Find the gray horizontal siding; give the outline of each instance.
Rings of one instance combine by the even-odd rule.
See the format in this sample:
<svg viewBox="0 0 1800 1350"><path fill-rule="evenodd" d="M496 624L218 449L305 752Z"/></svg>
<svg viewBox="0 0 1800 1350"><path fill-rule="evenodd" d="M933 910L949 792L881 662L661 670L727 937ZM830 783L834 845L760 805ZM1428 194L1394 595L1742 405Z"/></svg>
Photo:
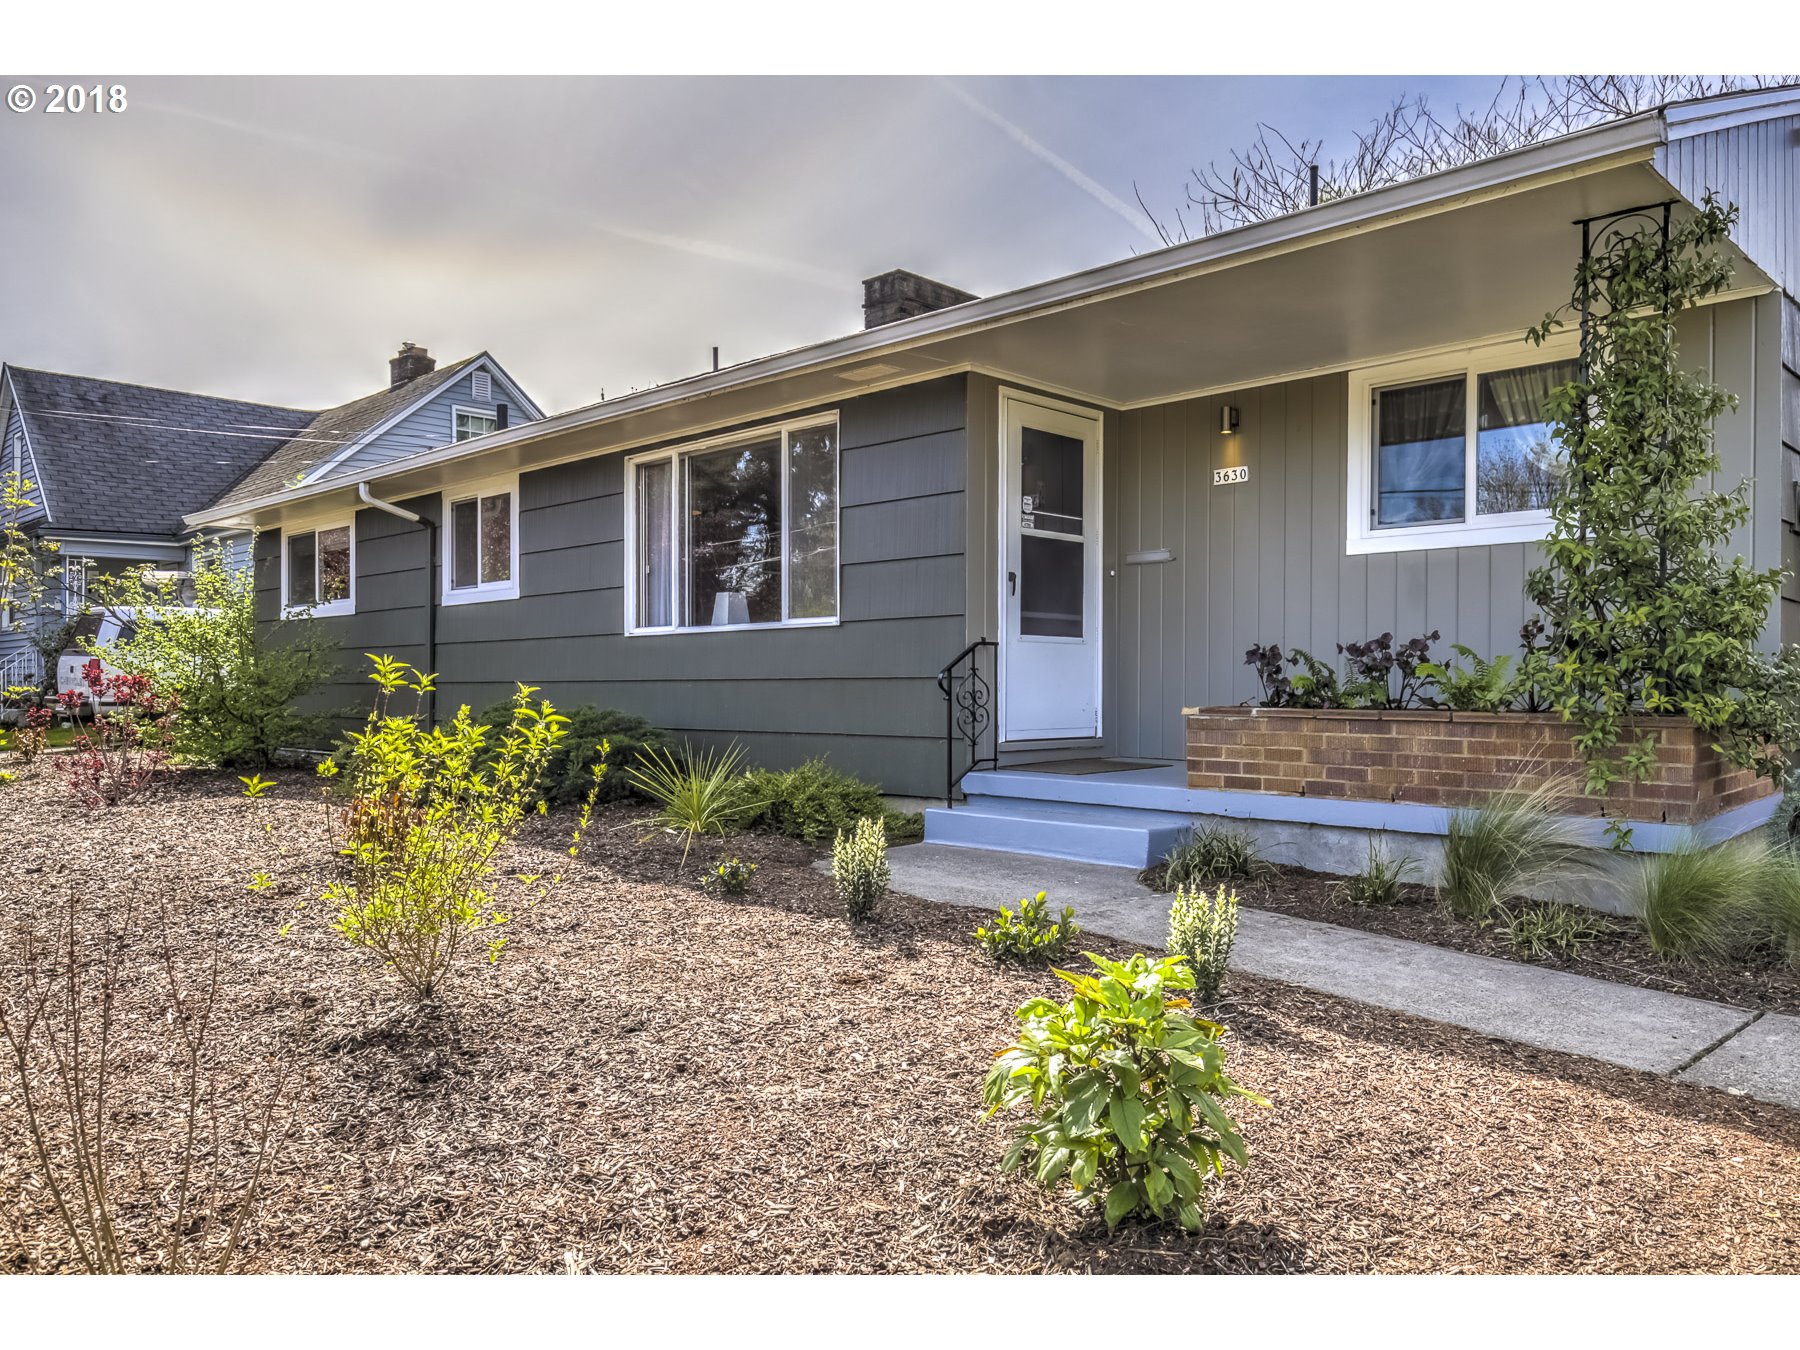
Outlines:
<svg viewBox="0 0 1800 1350"><path fill-rule="evenodd" d="M817 754L896 793L934 793L941 787L943 707L935 672L963 644L965 382L960 376L841 401L840 622L832 626L624 637L623 457L617 453L527 473L520 482L520 598L439 608L436 661L443 713L465 702L478 709L508 696L517 681L539 686L557 704L624 708L699 744L738 742L755 761L783 767ZM425 533L390 516L363 510L357 518L357 615L325 620L358 666L363 652L391 650L413 661L424 660ZM339 696L359 693L360 670L331 691ZM264 574L275 572L274 534L262 548ZM273 618L278 598L264 576L264 611ZM407 505L436 512L438 498Z"/></svg>

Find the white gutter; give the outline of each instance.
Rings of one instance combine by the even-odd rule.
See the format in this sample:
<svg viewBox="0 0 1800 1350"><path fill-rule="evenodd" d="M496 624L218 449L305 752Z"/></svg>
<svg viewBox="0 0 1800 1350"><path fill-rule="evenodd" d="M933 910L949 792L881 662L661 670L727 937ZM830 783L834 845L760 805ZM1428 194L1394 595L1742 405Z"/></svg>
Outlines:
<svg viewBox="0 0 1800 1350"><path fill-rule="evenodd" d="M1596 171L1611 162L1646 161L1667 133L1660 113L1651 112L1607 123L1495 157L1082 271L1016 290L726 368L383 464L382 479L833 364L906 349L947 337L960 336L1139 289L1168 284L1263 255L1290 251L1418 215L1453 209L1485 197L1513 192L1540 178ZM349 486L350 478L318 479L304 485L186 516L190 527L230 521Z"/></svg>
<svg viewBox="0 0 1800 1350"><path fill-rule="evenodd" d="M371 495L368 482L357 482L358 499L366 505L403 519L414 524L421 524L422 518L418 514Z"/></svg>

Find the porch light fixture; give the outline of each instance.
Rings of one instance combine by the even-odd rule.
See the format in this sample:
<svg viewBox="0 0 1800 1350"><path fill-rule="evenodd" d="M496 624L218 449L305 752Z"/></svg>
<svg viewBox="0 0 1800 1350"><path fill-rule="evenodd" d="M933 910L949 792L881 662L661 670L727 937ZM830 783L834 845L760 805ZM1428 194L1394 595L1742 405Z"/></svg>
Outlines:
<svg viewBox="0 0 1800 1350"><path fill-rule="evenodd" d="M1226 404L1221 407L1220 433L1224 435L1232 435L1237 432L1240 424L1240 417L1239 410L1236 406Z"/></svg>

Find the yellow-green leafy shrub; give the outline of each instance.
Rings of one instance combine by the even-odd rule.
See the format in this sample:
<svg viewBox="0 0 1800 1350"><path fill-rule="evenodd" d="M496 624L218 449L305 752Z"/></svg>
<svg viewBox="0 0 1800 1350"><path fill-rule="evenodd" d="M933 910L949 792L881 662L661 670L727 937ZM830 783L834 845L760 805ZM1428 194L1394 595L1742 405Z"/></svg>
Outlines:
<svg viewBox="0 0 1800 1350"><path fill-rule="evenodd" d="M1204 1003L1215 1002L1222 988L1229 958L1235 939L1238 917L1238 897L1221 886L1213 896L1203 889L1177 890L1171 910L1168 949L1171 955L1183 961L1192 973L1197 998Z"/></svg>
<svg viewBox="0 0 1800 1350"><path fill-rule="evenodd" d="M890 881L890 871L886 853L885 829L882 820L863 817L849 834L840 831L833 841L833 883L836 894L851 922L861 922L872 916Z"/></svg>
<svg viewBox="0 0 1800 1350"><path fill-rule="evenodd" d="M975 930L974 935L988 953L998 960L1007 960L1030 965L1044 965L1061 959L1081 930L1075 922L1073 907L1065 906L1059 920L1051 917L1046 903L1047 893L1041 890L1032 897L1021 899L1017 912L1003 905L994 919Z"/></svg>

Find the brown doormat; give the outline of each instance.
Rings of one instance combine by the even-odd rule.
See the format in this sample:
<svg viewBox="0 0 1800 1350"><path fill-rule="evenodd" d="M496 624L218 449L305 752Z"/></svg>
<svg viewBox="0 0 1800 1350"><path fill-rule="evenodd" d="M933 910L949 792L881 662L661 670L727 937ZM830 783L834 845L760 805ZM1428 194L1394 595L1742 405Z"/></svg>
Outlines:
<svg viewBox="0 0 1800 1350"><path fill-rule="evenodd" d="M1020 772L1048 773L1074 775L1087 775L1166 767L1169 762L1149 762L1112 759L1069 759L1048 762L1011 765L1005 767Z"/></svg>

